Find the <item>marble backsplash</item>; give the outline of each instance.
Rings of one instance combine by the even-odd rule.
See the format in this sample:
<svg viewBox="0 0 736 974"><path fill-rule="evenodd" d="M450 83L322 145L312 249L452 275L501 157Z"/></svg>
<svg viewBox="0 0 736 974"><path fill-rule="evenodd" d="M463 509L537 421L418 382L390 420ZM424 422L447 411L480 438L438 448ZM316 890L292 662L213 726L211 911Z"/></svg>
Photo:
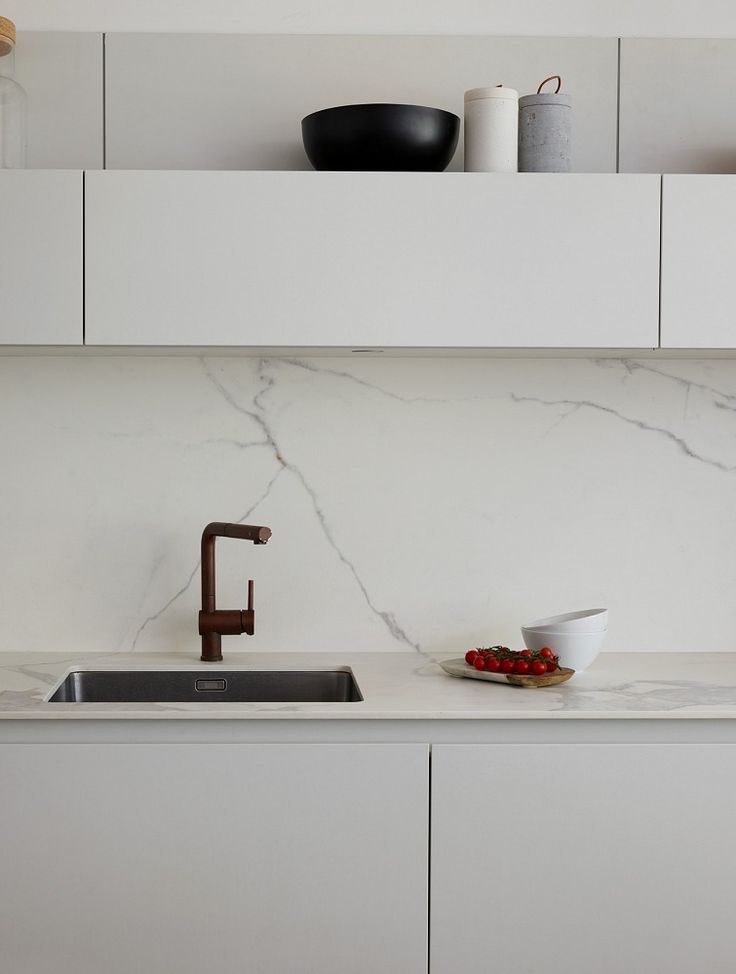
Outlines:
<svg viewBox="0 0 736 974"><path fill-rule="evenodd" d="M227 539L218 542L219 605L234 608L244 604L248 576L256 578L257 635L225 638L223 651L402 651L454 653L480 642L520 643L518 626L534 617L599 604L611 608L608 651L731 651L736 649L736 360L342 358L275 360L163 357L0 357L3 558L0 562L0 650L45 652L176 651L198 654L199 535L209 520L244 520L271 526L274 537L265 548Z"/></svg>

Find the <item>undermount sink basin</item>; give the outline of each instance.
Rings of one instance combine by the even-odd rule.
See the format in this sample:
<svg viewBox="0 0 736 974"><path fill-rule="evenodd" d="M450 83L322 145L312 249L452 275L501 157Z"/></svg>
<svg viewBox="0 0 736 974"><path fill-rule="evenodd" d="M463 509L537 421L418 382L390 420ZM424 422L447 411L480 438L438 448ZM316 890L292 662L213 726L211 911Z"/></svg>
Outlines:
<svg viewBox="0 0 736 974"><path fill-rule="evenodd" d="M48 699L49 703L176 703L180 702L211 703L255 702L298 703L332 703L358 702L364 700L351 671L341 670L268 671L224 671L215 673L201 671L76 671L69 673Z"/></svg>

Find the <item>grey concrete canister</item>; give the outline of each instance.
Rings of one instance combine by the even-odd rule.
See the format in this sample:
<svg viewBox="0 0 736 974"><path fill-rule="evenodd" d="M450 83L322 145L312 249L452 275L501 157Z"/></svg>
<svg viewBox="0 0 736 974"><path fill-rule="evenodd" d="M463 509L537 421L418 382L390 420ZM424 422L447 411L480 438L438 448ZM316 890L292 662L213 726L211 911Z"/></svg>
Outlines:
<svg viewBox="0 0 736 974"><path fill-rule="evenodd" d="M571 167L571 128L572 112L570 95L561 94L537 92L519 99L519 143L518 166L520 172L569 172Z"/></svg>

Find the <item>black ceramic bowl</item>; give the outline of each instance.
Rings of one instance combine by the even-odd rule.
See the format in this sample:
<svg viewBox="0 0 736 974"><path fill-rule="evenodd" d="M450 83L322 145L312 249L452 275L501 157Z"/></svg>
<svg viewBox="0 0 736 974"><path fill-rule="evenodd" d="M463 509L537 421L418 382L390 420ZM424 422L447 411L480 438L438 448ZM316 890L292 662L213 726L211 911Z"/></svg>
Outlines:
<svg viewBox="0 0 736 974"><path fill-rule="evenodd" d="M360 104L330 108L310 114L302 120L303 143L310 162L316 170L427 171L443 171L451 161L458 143L460 119L450 112L428 107L397 104Z"/></svg>

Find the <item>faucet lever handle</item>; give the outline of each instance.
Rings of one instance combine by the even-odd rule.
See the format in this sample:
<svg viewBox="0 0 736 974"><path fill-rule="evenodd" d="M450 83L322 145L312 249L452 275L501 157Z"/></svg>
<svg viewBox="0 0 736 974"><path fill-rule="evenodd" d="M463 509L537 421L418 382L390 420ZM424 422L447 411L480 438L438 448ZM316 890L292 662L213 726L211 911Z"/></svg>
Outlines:
<svg viewBox="0 0 736 974"><path fill-rule="evenodd" d="M254 611L254 582L251 578L248 582L248 592L247 611Z"/></svg>

